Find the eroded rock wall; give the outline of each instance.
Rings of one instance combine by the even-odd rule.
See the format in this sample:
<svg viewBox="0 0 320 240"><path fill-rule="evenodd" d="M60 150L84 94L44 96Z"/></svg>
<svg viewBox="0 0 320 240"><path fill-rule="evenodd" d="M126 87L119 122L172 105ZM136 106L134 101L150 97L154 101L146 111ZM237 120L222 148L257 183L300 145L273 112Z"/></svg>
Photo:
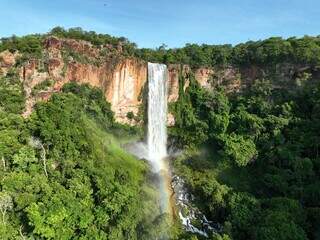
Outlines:
<svg viewBox="0 0 320 240"><path fill-rule="evenodd" d="M81 41L69 39L59 39L55 37L48 37L44 43L44 50L42 59L30 59L19 67L19 75L23 84L27 99L26 109L23 115L27 117L32 111L33 105L40 100L48 100L53 93L60 91L64 84L74 81L81 84L86 83L92 86L100 88L104 92L106 100L110 102L117 121L122 123L137 124L137 122L127 119L127 113L131 112L136 116L138 115L147 81L147 63L141 59L123 57L121 47L113 48L110 46L104 46L96 47L85 41ZM191 73L195 76L196 81L204 88L211 89L217 86L224 86L227 92L235 92L250 85L257 79L261 79L272 75L276 81L274 84L285 84L290 85L296 77L305 72L309 72L314 75L320 75L319 69L313 69L308 66L288 64L285 63L276 65L272 68L262 68L254 65L243 67L236 67L232 66L211 68L205 67L193 70L188 65L174 64L169 64L168 67L169 76L168 81L168 102L176 102L179 96L179 79L182 75L184 79L183 91L187 89L190 81L189 77ZM0 76L7 74L10 69L15 66L20 54L6 51L0 53ZM37 93L36 95L32 94L32 88L46 80L52 80L54 84L48 88ZM169 112L168 119L168 125L174 124L174 117ZM76 55L65 54L71 51Z"/></svg>
<svg viewBox="0 0 320 240"><path fill-rule="evenodd" d="M33 105L36 101L48 99L52 93L60 91L64 84L73 81L82 84L87 84L102 89L107 100L111 103L112 109L115 113L116 120L123 123L132 123L126 116L128 112L132 112L137 115L141 100L140 96L147 79L147 66L145 62L137 59L129 58L124 58L119 55L106 56L103 60L99 59L100 64L82 63L78 62L73 59L64 59L62 49L66 46L80 54L86 54L91 59L96 60L101 57L99 54L99 49L95 49L89 44L84 41L62 40L52 37L46 40L45 45L47 70L42 72L40 69L42 64L41 60L31 59L20 69L20 77L23 81L27 99L26 110L23 116L27 116L31 113ZM48 79L54 80L54 85L36 96L32 96L31 93L33 87Z"/></svg>

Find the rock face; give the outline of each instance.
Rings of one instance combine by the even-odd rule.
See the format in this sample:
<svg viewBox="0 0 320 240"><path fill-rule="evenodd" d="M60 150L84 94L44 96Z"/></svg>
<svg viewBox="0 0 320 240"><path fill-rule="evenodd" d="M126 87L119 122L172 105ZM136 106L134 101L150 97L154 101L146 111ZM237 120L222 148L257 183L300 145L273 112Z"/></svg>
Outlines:
<svg viewBox="0 0 320 240"><path fill-rule="evenodd" d="M179 79L181 75L185 78L186 81L184 85L184 90L189 83L188 82L188 75L191 71L190 67L188 65L172 64L171 64L169 65L168 66L169 77L168 82L168 102L174 102L178 100L179 94Z"/></svg>
<svg viewBox="0 0 320 240"><path fill-rule="evenodd" d="M195 71L195 77L198 82L202 87L209 88L211 87L210 83L210 79L214 71L212 70L214 69L206 68L200 68Z"/></svg>
<svg viewBox="0 0 320 240"><path fill-rule="evenodd" d="M115 112L115 117L118 122L132 124L138 123L127 118L127 114L131 112L136 116L138 115L147 81L147 63L140 59L122 57L120 53L122 50L119 46L115 49L109 46L95 47L88 42L69 39L59 39L55 37L48 37L44 43L44 53L45 59L30 59L20 68L19 73L22 82L26 93L26 109L23 115L27 117L32 111L33 106L37 101L49 99L52 93L60 91L64 84L73 81L82 84L88 84L94 87L100 88L104 93L107 101L111 103L112 110ZM188 87L191 70L188 65L174 64L168 66L169 75L168 82L168 102L176 102L179 96L179 84L180 76L184 77L184 91ZM0 74L6 74L8 70L15 64L19 54L7 51L0 53ZM210 88L209 82L210 76L213 71L207 68L196 70L195 75L201 86ZM31 93L34 87L48 79L53 80L54 84L50 87L34 95ZM87 61L82 61L66 55L67 51L72 51ZM175 121L173 115L169 113L168 118L168 125L173 125Z"/></svg>
<svg viewBox="0 0 320 240"><path fill-rule="evenodd" d="M99 49L93 47L88 43L84 41L66 40L61 40L54 37L49 37L45 42L47 57L47 71L43 72L40 71L41 61L32 59L20 69L20 76L23 81L27 99L27 104L24 116L28 116L31 112L34 103L39 100L46 100L51 93L60 91L64 84L73 81L82 84L88 84L94 87L100 88L104 93L106 98L111 104L112 109L115 113L116 120L123 123L135 124L126 117L128 112L132 112L137 115L141 101L141 94L147 79L147 66L145 62L137 59L123 58L120 56L107 57L101 61L99 65L88 63L81 63L71 59L64 60L62 49L70 48L78 54L82 54L89 57L89 60L96 60L101 57ZM51 88L35 97L31 95L32 87L48 79L54 79L54 84Z"/></svg>
<svg viewBox="0 0 320 240"><path fill-rule="evenodd" d="M174 126L175 124L175 119L173 114L169 112L167 115L167 126Z"/></svg>
<svg viewBox="0 0 320 240"><path fill-rule="evenodd" d="M107 73L107 81L106 88L104 89L106 98L111 104L113 110L116 114L117 120L127 122L128 120L126 116L128 112L132 112L135 116L138 114L140 103L141 105L143 91L145 84L147 80L147 66L145 63L135 59L125 59L119 64L111 71Z"/></svg>
<svg viewBox="0 0 320 240"><path fill-rule="evenodd" d="M19 54L17 53L11 53L11 52L7 50L0 53L0 75L4 75L7 74L8 70L16 63L16 58L17 58Z"/></svg>
<svg viewBox="0 0 320 240"><path fill-rule="evenodd" d="M112 109L115 113L115 116L118 121L124 123L132 123L126 116L128 112L133 112L134 116L138 114L139 107L141 103L141 98L142 92L147 79L147 67L145 63L134 59L117 59L115 63L111 61L106 61L103 65L98 67L88 64L83 64L72 62L67 65L66 70L65 77L55 85L55 89L60 89L66 83L72 81L80 83L86 83L92 86L97 87L102 89L108 102L110 102Z"/></svg>
<svg viewBox="0 0 320 240"><path fill-rule="evenodd" d="M121 46L113 47L108 45L99 47L95 47L90 42L68 39L59 39L55 37L48 37L44 43L44 51L42 59L31 59L20 67L19 73L27 98L26 109L23 115L28 116L32 111L32 107L37 101L49 99L52 93L60 91L63 85L69 82L74 81L80 83L86 83L92 86L100 88L104 93L107 101L111 103L112 110L115 112L115 117L118 122L133 124L137 124L136 120L128 120L127 113L131 112L136 116L138 115L147 81L147 63L141 59L123 57ZM192 72L196 80L201 86L210 90L215 87L223 85L227 92L235 92L240 90L251 84L257 79L264 78L272 74L277 79L275 84L286 85L292 84L293 80L298 77L303 73L307 72L320 77L320 73L319 69L312 69L307 66L287 64L277 64L272 68L263 68L255 66L239 67L232 66L211 68L203 67L192 71L188 65L174 64L168 64L169 77L168 80L168 102L176 102L179 96L180 86L180 77L182 76L184 80L183 90L185 91L189 85L190 79L189 77ZM12 53L8 51L0 52L0 76L6 74L15 64L20 55L19 53ZM32 94L32 88L46 80L53 80L53 85L46 89L41 91L35 95ZM173 115L169 113L168 118L168 125L173 125L175 121Z"/></svg>
<svg viewBox="0 0 320 240"><path fill-rule="evenodd" d="M107 101L111 103L112 110L115 112L115 117L118 122L132 124L137 123L127 118L127 113L132 112L136 117L139 113L139 108L142 102L143 92L146 86L147 78L147 63L141 60L133 58L124 58L114 53L101 60L100 52L101 50L84 41L67 40L50 37L44 43L46 54L49 57L46 59L47 71L41 71L41 65L44 64L41 60L31 59L20 69L20 76L23 82L27 98L26 110L23 115L26 117L32 112L32 108L35 103L40 100L47 100L53 92L60 91L64 84L73 81L82 84L86 83L92 86L100 88L104 93ZM186 65L173 64L168 66L169 73L168 88L168 101L173 102L177 100L179 95L179 78L181 73L187 79L187 75L192 70ZM81 63L72 59L64 59L63 54L63 49L70 49L75 52L86 56L93 61L99 59L101 64ZM34 87L47 79L54 79L54 85L45 91L40 92L37 96L32 96L31 92ZM174 125L174 118L171 113L168 118L168 125ZM188 79L185 84L184 89L188 86Z"/></svg>

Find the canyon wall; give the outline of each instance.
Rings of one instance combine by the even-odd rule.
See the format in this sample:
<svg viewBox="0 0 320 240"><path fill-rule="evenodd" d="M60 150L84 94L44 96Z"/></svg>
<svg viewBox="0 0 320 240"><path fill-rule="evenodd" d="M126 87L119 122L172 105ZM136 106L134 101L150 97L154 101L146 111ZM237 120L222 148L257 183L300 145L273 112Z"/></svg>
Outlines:
<svg viewBox="0 0 320 240"><path fill-rule="evenodd" d="M82 84L88 84L91 86L100 88L104 93L107 101L111 103L112 109L115 113L116 120L125 123L130 123L126 116L128 112L132 112L137 115L141 101L141 94L147 79L147 67L146 63L140 60L132 58L125 58L120 55L116 54L99 59L99 50L92 47L89 43L82 41L64 40L64 41L51 37L46 40L45 47L47 59L43 60L30 59L20 70L20 76L23 83L27 98L26 110L23 116L27 116L31 113L34 103L40 100L46 100L50 97L52 93L60 91L64 84L71 82L76 82ZM66 46L79 54L84 54L94 63L86 62L79 62L71 58L65 59L62 49ZM42 91L34 97L31 93L34 87L47 79L54 80L54 84L48 89ZM45 61L47 69L41 69ZM99 60L99 64L95 64L93 60Z"/></svg>
<svg viewBox="0 0 320 240"><path fill-rule="evenodd" d="M143 92L146 86L147 76L147 62L136 58L127 58L122 56L117 52L112 52L108 55L101 56L101 49L93 47L90 43L83 41L78 41L67 39L59 39L55 37L48 37L44 43L45 48L44 52L45 59L30 59L24 65L19 68L19 75L23 84L27 99L25 112L22 114L26 117L30 115L34 104L38 101L45 101L49 99L53 92L61 91L63 85L69 82L76 82L82 84L88 84L94 87L100 88L104 93L107 101L111 103L112 110L114 111L116 120L121 123L136 124L135 120L127 119L127 113L132 112L136 117L139 113L139 108L142 102ZM169 75L168 82L168 102L173 102L177 100L179 95L179 78L181 74L187 79L191 70L188 65L172 64L168 66ZM0 54L0 68L4 75L13 66L18 55L7 51ZM65 48L87 57L88 62L80 62L70 56L66 58L64 55ZM36 94L32 94L32 89L46 80L53 80L54 84L50 87L42 90ZM199 70L196 76L200 83L206 85L206 81L210 78L208 70ZM168 124L173 126L174 120L172 114L168 114ZM184 89L189 85L188 79L185 84ZM95 64L98 60L99 64Z"/></svg>
<svg viewBox="0 0 320 240"><path fill-rule="evenodd" d="M146 86L147 76L147 63L140 59L125 57L121 54L121 48L114 49L109 46L96 47L88 42L69 39L59 39L55 37L48 37L44 43L43 57L40 59L30 59L22 65L17 67L20 78L23 84L27 100L24 115L26 118L30 114L35 103L41 100L47 101L53 93L60 91L64 84L70 82L86 83L92 86L100 88L104 93L107 101L111 103L112 110L115 112L115 117L118 122L132 124L136 124L138 120L127 119L127 113L131 112L137 117L142 102L143 92ZM289 84L302 73L309 72L314 75L320 72L303 65L281 64L277 65L272 68L262 68L257 66L237 67L232 66L211 68L205 67L193 70L188 65L174 64L168 64L169 75L168 82L168 102L173 102L177 100L179 96L179 80L180 76L184 76L184 90L188 87L190 73L194 74L196 80L202 87L210 89L220 85L224 86L227 92L236 92L249 85L257 79L264 78L272 73L275 79L278 78L275 84ZM19 53L13 53L5 51L0 54L0 75L5 75L14 66L16 66L16 60L20 57ZM34 94L33 93L33 88L46 80L53 80L53 85ZM168 125L174 125L174 119L172 115L168 113Z"/></svg>

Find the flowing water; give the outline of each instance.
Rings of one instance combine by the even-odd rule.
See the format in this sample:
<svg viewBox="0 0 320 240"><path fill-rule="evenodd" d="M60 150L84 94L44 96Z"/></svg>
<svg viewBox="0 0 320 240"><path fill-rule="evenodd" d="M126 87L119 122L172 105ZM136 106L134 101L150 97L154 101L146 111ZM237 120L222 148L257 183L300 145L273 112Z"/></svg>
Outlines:
<svg viewBox="0 0 320 240"><path fill-rule="evenodd" d="M212 222L207 220L206 216L199 211L192 203L194 197L188 191L183 180L178 176L171 177L168 164L165 162L168 155L167 150L167 131L166 127L167 119L167 89L168 71L166 65L162 64L148 63L148 113L147 136L147 144L140 142L133 145L130 151L140 158L146 158L151 164L154 172L159 178L158 187L160 195L159 205L161 214L168 213L171 217L180 219L183 225L185 230L206 237L213 232L219 231L220 226ZM158 239L168 239L166 235Z"/></svg>
<svg viewBox="0 0 320 240"><path fill-rule="evenodd" d="M179 217L183 226L186 231L194 233L206 237L210 236L210 234L223 231L220 225L209 220L207 218L197 207L193 205L194 197L189 191L184 180L180 176L175 175L172 179L172 187L174 192L176 196L176 203Z"/></svg>
<svg viewBox="0 0 320 240"><path fill-rule="evenodd" d="M168 71L166 65L162 64L148 63L148 133L147 137L148 155L148 159L151 163L154 171L159 174L160 205L161 211L162 213L170 211L168 181L168 169L165 162L165 159L167 155L167 133L166 129L167 111L167 87Z"/></svg>
<svg viewBox="0 0 320 240"><path fill-rule="evenodd" d="M168 75L167 69L166 65L152 63L148 63L148 134L147 139L149 160L150 160L155 171L160 171L163 167L163 160L167 155L166 145L167 143L166 120L167 116L167 87L166 87Z"/></svg>

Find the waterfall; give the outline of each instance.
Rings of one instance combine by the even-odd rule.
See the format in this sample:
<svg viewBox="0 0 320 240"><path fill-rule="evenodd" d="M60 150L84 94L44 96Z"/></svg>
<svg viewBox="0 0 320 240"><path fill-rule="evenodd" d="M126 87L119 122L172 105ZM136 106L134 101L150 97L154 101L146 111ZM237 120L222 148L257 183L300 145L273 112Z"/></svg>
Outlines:
<svg viewBox="0 0 320 240"><path fill-rule="evenodd" d="M166 162L167 152L167 131L166 127L167 121L167 93L168 71L166 65L162 64L148 63L148 83L147 132L147 141L134 143L129 151L141 159L146 159L152 164L152 169L158 180L157 185L160 195L159 201L160 209L160 213L166 215L169 222L179 218L183 226L186 231L206 237L215 232L221 232L222 228L220 225L208 220L206 216L196 207L192 203L194 196L189 192L183 179L176 175L171 176L172 172L170 171L169 166ZM169 239L169 233L164 233L156 239Z"/></svg>
<svg viewBox="0 0 320 240"><path fill-rule="evenodd" d="M151 163L154 171L159 174L160 207L162 212L167 212L169 207L169 194L167 180L168 182L168 170L164 160L167 155L167 148L166 150L167 138L166 126L167 116L167 86L168 73L166 65L162 64L148 63L148 133L147 137L148 155L148 159Z"/></svg>

